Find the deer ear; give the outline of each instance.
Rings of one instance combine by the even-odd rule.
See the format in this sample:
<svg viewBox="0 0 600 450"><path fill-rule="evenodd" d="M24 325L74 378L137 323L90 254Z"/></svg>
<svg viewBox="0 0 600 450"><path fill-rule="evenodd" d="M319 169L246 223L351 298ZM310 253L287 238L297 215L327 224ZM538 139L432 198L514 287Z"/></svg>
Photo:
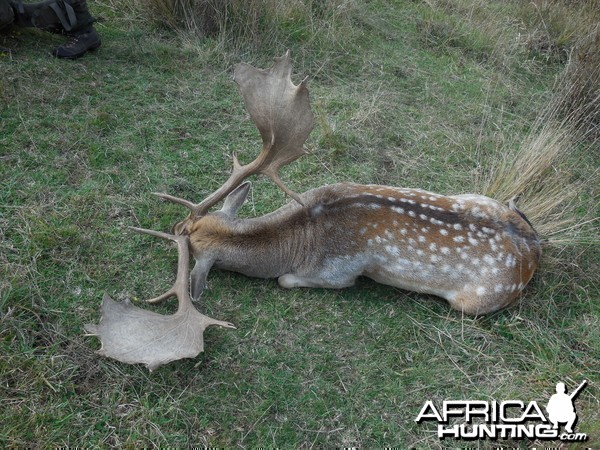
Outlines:
<svg viewBox="0 0 600 450"><path fill-rule="evenodd" d="M208 274L210 270L214 263L214 260L210 259L197 259L194 268L190 274L190 289L191 297L193 301L198 301L205 287L207 279Z"/></svg>
<svg viewBox="0 0 600 450"><path fill-rule="evenodd" d="M239 208L243 205L248 195L251 185L249 181L243 183L228 195L225 200L223 206L220 211L231 217L235 217Z"/></svg>

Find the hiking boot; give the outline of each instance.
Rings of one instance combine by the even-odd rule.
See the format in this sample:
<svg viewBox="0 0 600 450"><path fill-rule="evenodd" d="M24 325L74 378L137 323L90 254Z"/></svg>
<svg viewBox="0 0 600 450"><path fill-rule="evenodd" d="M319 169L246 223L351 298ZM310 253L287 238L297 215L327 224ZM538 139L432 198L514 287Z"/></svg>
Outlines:
<svg viewBox="0 0 600 450"><path fill-rule="evenodd" d="M90 26L85 30L79 30L75 33L71 33L67 34L68 38L67 42L61 46L57 47L52 51L52 55L59 58L71 59L75 59L83 56L86 52L96 50L101 44L100 37L94 28Z"/></svg>

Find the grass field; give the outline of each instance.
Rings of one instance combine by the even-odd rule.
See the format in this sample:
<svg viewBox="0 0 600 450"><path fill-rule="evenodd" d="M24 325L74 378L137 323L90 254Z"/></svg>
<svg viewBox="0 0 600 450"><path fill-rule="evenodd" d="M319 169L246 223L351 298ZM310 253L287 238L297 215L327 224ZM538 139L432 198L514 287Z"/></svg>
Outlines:
<svg viewBox="0 0 600 450"><path fill-rule="evenodd" d="M577 137L556 170L567 185L577 186L568 214L587 225L566 230L547 247L541 268L517 305L486 317L462 317L437 298L378 285L366 279L346 290L281 290L275 280L258 280L223 271L211 272L201 308L206 315L235 323L237 330L210 328L205 334L206 351L199 358L176 361L149 374L145 367L126 365L98 356L99 340L84 336L84 324L98 322L103 293L140 304L168 288L175 276L176 250L164 242L127 231L126 225L166 231L186 212L151 195L156 190L199 201L227 179L234 150L245 163L257 154L261 142L232 79L232 64L243 61L265 68L274 57L291 48L296 83L307 74L317 125L308 142L309 155L283 170L283 181L298 192L336 181L389 184L453 194L478 191L494 165L537 133L559 88L558 81L574 43L569 14L498 1L406 1L334 2L336 9L311 20L293 11L278 19L276 31L263 27L244 40L231 34L203 37L190 31L178 32L148 20L140 8L113 1L89 3L104 43L98 51L75 61L55 60L48 52L63 39L40 31L15 29L1 35L0 75L0 446L45 448L61 446L112 447L331 447L335 446L440 448L448 446L507 447L559 446L558 440L439 441L433 423L414 423L426 400L534 400L544 406L560 380L571 390L586 378L590 383L577 399L578 429L590 437L580 448L600 445L600 260L598 227L600 151L594 140ZM250 200L240 212L246 218L269 212L289 201L268 179L254 178ZM166 314L175 310L172 302L152 309Z"/></svg>

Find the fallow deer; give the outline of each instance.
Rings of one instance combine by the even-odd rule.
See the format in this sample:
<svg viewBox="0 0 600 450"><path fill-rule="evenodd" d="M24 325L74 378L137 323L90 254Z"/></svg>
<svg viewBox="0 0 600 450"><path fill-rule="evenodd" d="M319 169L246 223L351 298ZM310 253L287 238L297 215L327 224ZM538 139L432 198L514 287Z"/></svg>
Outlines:
<svg viewBox="0 0 600 450"><path fill-rule="evenodd" d="M200 314L191 303L202 294L209 270L214 267L235 271L252 277L277 278L283 288L304 287L344 288L352 285L358 276L367 276L380 283L443 297L455 310L474 315L493 312L512 303L534 274L541 256L541 246L533 227L512 203L506 206L482 195L442 195L417 189L343 183L320 187L298 195L288 189L279 179L278 169L305 154L304 144L314 125L305 79L298 87L292 83L290 58L287 52L268 70L260 70L246 64L236 65L234 79L240 87L246 106L262 137L263 149L255 160L243 167L234 155L232 175L219 189L198 204L166 194L156 195L190 208L190 215L173 227L174 235L139 229L134 230L175 241L179 250L177 280L171 290L147 302L156 303L172 296L179 297L179 309L174 315L165 316L133 306L130 302L116 303L105 295L100 325L87 325L88 334L99 336L102 342L100 353L127 363L145 363L151 370L170 361L195 356L203 349L203 331L208 325L234 326ZM243 181L252 174L265 174L295 200L275 211L259 218L237 219L236 214L248 195L250 184ZM188 276L190 248L196 262L191 277L191 296ZM208 210L224 198L223 208L213 213Z"/></svg>
<svg viewBox="0 0 600 450"><path fill-rule="evenodd" d="M175 234L189 236L191 248L196 264L191 274L192 298L199 299L209 270L213 267L239 272L252 277L276 278L284 288L302 287L344 288L353 285L357 277L366 276L380 283L443 297L455 309L471 315L491 313L512 303L534 274L541 256L541 247L535 231L522 213L512 204L506 206L490 198L479 195L446 196L418 189L344 183L320 187L297 196L279 180L278 169L305 154L303 146L314 124L305 80L297 87L290 81L291 67L289 53L276 60L271 69L261 70L245 64L236 65L234 79L240 87L246 106L262 137L263 148L257 159L242 167L235 156L232 174L224 185L198 205L163 193L158 196L189 207L191 215L173 227ZM236 213L248 194L249 183L239 184L248 176L260 173L268 175L295 200L270 214L252 219L237 219ZM212 213L207 211L225 197L221 210Z"/></svg>

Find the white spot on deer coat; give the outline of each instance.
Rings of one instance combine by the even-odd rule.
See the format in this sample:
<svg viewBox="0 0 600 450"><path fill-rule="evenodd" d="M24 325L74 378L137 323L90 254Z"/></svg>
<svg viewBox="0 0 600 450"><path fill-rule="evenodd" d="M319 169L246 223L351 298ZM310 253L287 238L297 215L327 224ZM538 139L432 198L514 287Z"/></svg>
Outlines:
<svg viewBox="0 0 600 450"><path fill-rule="evenodd" d="M389 245L385 247L385 248L388 253L394 256L398 256L400 255L400 251L398 247L396 246L391 246Z"/></svg>
<svg viewBox="0 0 600 450"><path fill-rule="evenodd" d="M516 258L514 255L510 254L508 254L506 258L505 264L507 267L511 267L511 268L516 266Z"/></svg>
<svg viewBox="0 0 600 450"><path fill-rule="evenodd" d="M484 255L483 259L488 265L493 266L497 263L496 262L492 256L488 254L487 254L485 255Z"/></svg>

